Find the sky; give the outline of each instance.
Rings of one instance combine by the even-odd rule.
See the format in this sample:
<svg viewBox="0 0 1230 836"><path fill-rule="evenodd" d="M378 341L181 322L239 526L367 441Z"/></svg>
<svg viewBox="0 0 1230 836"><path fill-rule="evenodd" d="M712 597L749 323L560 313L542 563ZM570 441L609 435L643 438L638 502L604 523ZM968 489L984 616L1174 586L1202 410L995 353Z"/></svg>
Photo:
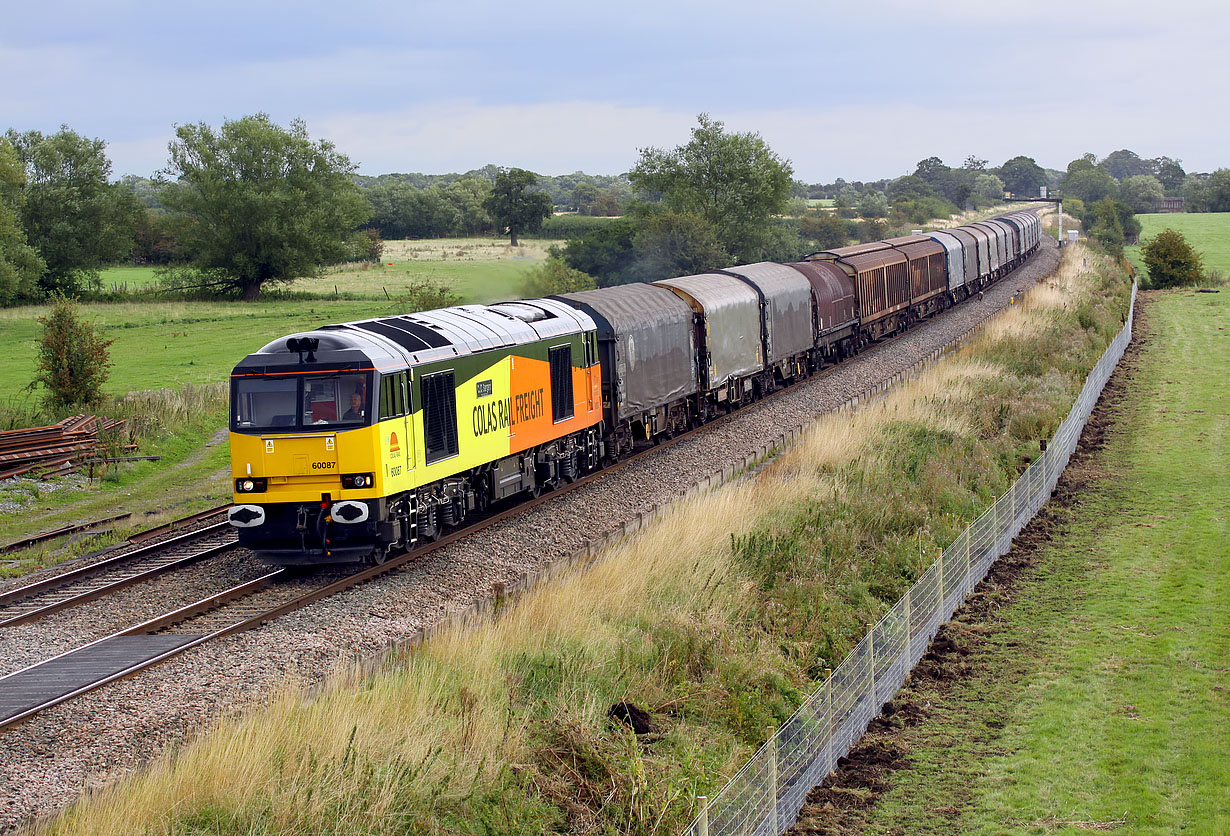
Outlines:
<svg viewBox="0 0 1230 836"><path fill-rule="evenodd" d="M491 163L556 175L578 171L611 175L629 170L644 146L671 148L687 141L697 114L705 111L732 130L758 132L803 181L870 180L910 173L920 159L935 155L955 167L971 154L995 164L1022 153L1056 169L1088 151L1102 157L1120 148L1181 159L1189 172L1230 166L1230 52L1223 44L1230 27L1230 4L1176 0L1164 4L1119 0L995 3L963 0L830 2L656 0L479 2L274 2L223 0L189 4L47 0L8 5L0 36L0 129L55 131L61 125L106 142L114 174L152 175L165 164L176 124L220 123L262 111L283 125L302 117L312 137L331 140L364 173L465 171Z"/></svg>

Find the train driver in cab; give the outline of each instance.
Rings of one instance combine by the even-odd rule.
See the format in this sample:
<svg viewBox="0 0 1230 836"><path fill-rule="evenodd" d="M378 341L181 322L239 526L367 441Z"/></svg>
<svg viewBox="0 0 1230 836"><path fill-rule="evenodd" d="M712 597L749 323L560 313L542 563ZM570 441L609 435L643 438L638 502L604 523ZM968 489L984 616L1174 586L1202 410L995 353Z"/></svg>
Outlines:
<svg viewBox="0 0 1230 836"><path fill-rule="evenodd" d="M355 391L350 398L350 407L342 416L342 421L362 421L364 416L363 407L363 396L359 391Z"/></svg>

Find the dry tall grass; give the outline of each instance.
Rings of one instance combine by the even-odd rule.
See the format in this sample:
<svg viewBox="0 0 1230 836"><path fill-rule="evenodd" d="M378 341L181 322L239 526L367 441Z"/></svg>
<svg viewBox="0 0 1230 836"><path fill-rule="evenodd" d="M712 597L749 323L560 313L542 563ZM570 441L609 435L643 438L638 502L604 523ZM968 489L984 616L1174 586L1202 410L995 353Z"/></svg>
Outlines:
<svg viewBox="0 0 1230 836"><path fill-rule="evenodd" d="M250 716L222 721L217 728L140 774L75 805L46 830L57 835L204 832L181 827L184 817L210 810L236 815L229 827L208 827L209 832L389 832L389 821L403 821L408 832L453 832L446 826L412 817L474 795L501 776L528 768L534 757L530 713L514 708L513 693L537 659L560 659L559 709L579 724L601 725L610 703L594 694L591 668L601 659L614 680L628 675L618 660L640 621L660 619L715 632L745 600L747 579L738 570L730 542L816 496L847 491L846 470L856 460L874 468L885 428L904 422L946 433L969 434L972 430L960 407L978 396L978 384L1001 373L999 367L980 358L980 349L1017 333L1034 318L1063 307L1088 290L1077 248L1071 249L1056 277L994 320L979 339L856 413L828 415L817 422L799 444L752 478L734 481L711 493L678 503L657 523L610 550L598 564L532 591L491 622L472 630L449 632L402 656L372 677L356 678L340 668L324 691L308 699L292 684ZM625 686L643 699L654 699L652 676L636 674ZM650 794L648 771L637 766L632 793ZM631 742L628 757L635 766L650 755ZM745 752L732 750L722 771L728 775ZM650 819L666 811L632 805ZM684 798L684 787L674 787L666 798ZM652 819L627 827L653 831ZM569 649L585 649L570 662Z"/></svg>

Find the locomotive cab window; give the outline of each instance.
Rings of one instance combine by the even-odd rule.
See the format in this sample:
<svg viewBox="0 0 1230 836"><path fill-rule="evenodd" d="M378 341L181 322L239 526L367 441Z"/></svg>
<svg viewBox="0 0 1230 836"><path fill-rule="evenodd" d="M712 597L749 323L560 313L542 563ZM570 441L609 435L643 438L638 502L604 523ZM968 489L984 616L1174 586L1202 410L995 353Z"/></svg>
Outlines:
<svg viewBox="0 0 1230 836"><path fill-rule="evenodd" d="M406 377L405 371L392 374L381 376L379 415L381 420L402 416L408 413L405 391Z"/></svg>
<svg viewBox="0 0 1230 836"><path fill-rule="evenodd" d="M366 374L342 374L317 377L304 378L302 423L304 427L333 424L362 425L368 423L370 404Z"/></svg>
<svg viewBox="0 0 1230 836"><path fill-rule="evenodd" d="M342 373L307 377L281 376L238 378L234 383L232 398L232 428L239 431L291 431L331 425L354 427L367 424L371 400L368 388L369 376L365 373Z"/></svg>
<svg viewBox="0 0 1230 836"><path fill-rule="evenodd" d="M571 347L567 345L549 349L550 375L553 421L557 422L571 418L574 414Z"/></svg>
<svg viewBox="0 0 1230 836"><path fill-rule="evenodd" d="M282 378L242 378L235 381L233 399L233 428L241 430L251 429L294 428L296 423L298 380Z"/></svg>
<svg viewBox="0 0 1230 836"><path fill-rule="evenodd" d="M452 371L422 376L421 389L424 429L424 443L426 464L431 464L457 455L459 451L454 376Z"/></svg>

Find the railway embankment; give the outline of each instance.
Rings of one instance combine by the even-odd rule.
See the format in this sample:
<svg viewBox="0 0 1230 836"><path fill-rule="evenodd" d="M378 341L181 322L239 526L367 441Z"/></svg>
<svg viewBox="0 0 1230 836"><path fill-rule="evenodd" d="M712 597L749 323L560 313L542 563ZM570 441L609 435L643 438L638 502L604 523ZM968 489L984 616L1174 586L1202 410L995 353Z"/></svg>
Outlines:
<svg viewBox="0 0 1230 836"><path fill-rule="evenodd" d="M601 820L623 803L621 789L605 807L594 798L566 801L562 758L572 758L555 732L582 733L574 742L598 741L595 764L607 763L611 744L636 752L604 715L618 701L648 709L656 732L643 764L625 763L653 787L687 762L666 805L646 790L626 787L665 828L691 809L691 793L717 784L775 716L795 702L824 656L782 650L773 601L750 596L760 585L730 540L780 525L783 508L800 509L832 495L796 472L772 476L785 460L752 479L738 480L716 493L678 505L624 547L588 574L547 585L508 609L493 627L453 638L447 632L394 666L401 684L391 690L372 679L369 690L394 704L354 706L366 719L329 711L330 693L302 705L297 690L252 717L259 728L284 728L300 741L313 740L313 721L348 727L354 758L379 771L382 758L427 758L401 778L426 788L435 780L440 806L422 806L393 785L384 787L429 821L477 822L487 814L450 790L463 775L490 803L516 803L506 823ZM623 472L429 558L391 579L319 604L247 636L236 637L42 715L1 737L12 818L65 803L83 782L108 782L222 714L266 700L271 687L288 676L318 682L341 650L369 654L392 642L403 641L489 593L492 584L512 582L678 496L681 489L708 471L740 464L786 427L802 423L901 371L998 310L1054 266L1053 247L987 293L985 301L952 310L929 325L741 415L738 419ZM489 647L489 678L453 671L442 661L436 676L421 676L437 649L514 628L513 613L530 613L520 649ZM243 808L193 757L243 727L225 722L220 731L179 752L185 775L200 773L177 804ZM1103 287L1082 303L1091 318L1069 361L1078 372L1085 343L1096 344L1100 318L1114 313ZM252 800L267 792L289 799L266 782L260 740L241 742ZM402 752L367 745L391 738L379 724L399 717ZM826 433L833 439L864 421L862 412L833 417ZM1053 293L1073 303L1077 280L1052 276ZM371 806L339 783L332 805ZM287 828L340 826L309 818L283 822ZM459 722L470 729L460 743L441 731ZM328 739L308 744L327 760L333 750ZM659 680L652 659L683 680ZM561 701L580 712L573 719L555 715ZM549 599L536 610L532 601L557 588L564 597ZM606 587L618 600L589 599ZM1052 341L1069 332L1047 324ZM757 621L759 605L767 604L770 619ZM552 626L561 615L579 619L569 625ZM141 781L169 775L163 765ZM916 535L914 545L925 551L929 540ZM694 645L701 656L689 661L686 648ZM713 730L696 721L712 714ZM591 672L577 681L575 664Z"/></svg>
<svg viewBox="0 0 1230 836"><path fill-rule="evenodd" d="M1149 834L1230 832L1230 772L1224 755L1230 745L1230 528L1227 524L1230 396L1213 370L1230 363L1230 307L1223 287L1217 295L1184 290L1141 294L1134 342L1110 381L1053 499L943 632L913 678L839 771L813 794L795 833L1011 833L1109 831Z"/></svg>

